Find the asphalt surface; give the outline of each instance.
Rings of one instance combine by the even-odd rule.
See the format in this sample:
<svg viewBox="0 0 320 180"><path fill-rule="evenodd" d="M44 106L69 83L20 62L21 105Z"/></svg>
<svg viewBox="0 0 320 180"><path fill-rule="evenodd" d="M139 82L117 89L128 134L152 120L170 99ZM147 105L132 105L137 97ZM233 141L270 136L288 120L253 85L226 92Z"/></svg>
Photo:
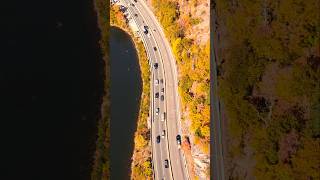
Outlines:
<svg viewBox="0 0 320 180"><path fill-rule="evenodd" d="M210 40L211 48L210 46L211 52L210 56L211 58L211 63L210 67L211 71L210 77L211 81L211 91L210 95L211 99L211 117L212 121L211 132L212 141L210 149L213 151L211 159L212 164L211 169L211 178L215 180L225 180L224 163L224 156L223 151L224 153L223 140L223 134L222 121L220 109L220 102L217 91L218 91L217 65L218 57L216 47L217 49L217 44L216 29L217 27L215 23L216 17L215 11L211 9L211 22L210 27L212 27Z"/></svg>
<svg viewBox="0 0 320 180"><path fill-rule="evenodd" d="M160 25L151 11L144 1L140 0L135 1L133 0L122 0L119 2L127 8L126 13L130 14L128 19L130 19L136 24L139 29L139 33L145 47L151 68L151 131L152 153L154 178L159 180L164 179L171 179L182 180L189 179L184 156L176 140L176 136L181 133L181 127L178 96L178 87L177 74L175 61L168 42L165 37ZM146 34L143 32L144 26L148 26L148 33ZM165 160L168 160L169 164L168 168L165 167ZM154 68L154 63L158 63L158 69ZM164 113L165 113L165 121L161 120ZM157 142L157 136L160 136L160 143ZM164 101L160 100L162 95L164 96ZM164 88L164 93L160 92L162 88ZM159 92L159 97L154 96ZM163 130L166 134L162 137ZM156 113L157 108L159 108L159 112ZM159 84L155 84L158 79ZM161 83L161 79L163 79L163 83Z"/></svg>

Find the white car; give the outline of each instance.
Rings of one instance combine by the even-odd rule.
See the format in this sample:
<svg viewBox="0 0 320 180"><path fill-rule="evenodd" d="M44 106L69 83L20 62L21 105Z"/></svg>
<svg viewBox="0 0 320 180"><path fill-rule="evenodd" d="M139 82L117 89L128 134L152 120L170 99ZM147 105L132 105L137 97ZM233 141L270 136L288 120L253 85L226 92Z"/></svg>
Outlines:
<svg viewBox="0 0 320 180"><path fill-rule="evenodd" d="M164 121L166 117L164 116L166 116L165 112L164 112L161 117L161 121Z"/></svg>
<svg viewBox="0 0 320 180"><path fill-rule="evenodd" d="M156 108L156 115L160 115L159 114L160 109L158 108Z"/></svg>
<svg viewBox="0 0 320 180"><path fill-rule="evenodd" d="M159 80L157 79L156 78L155 83L156 86L159 85Z"/></svg>
<svg viewBox="0 0 320 180"><path fill-rule="evenodd" d="M165 136L165 130L163 130L161 136L163 139Z"/></svg>

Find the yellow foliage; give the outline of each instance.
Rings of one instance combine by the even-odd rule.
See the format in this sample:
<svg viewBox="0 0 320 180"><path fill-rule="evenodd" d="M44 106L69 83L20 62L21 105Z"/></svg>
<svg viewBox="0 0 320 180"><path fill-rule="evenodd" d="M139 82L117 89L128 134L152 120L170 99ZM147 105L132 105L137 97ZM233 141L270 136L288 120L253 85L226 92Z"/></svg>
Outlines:
<svg viewBox="0 0 320 180"><path fill-rule="evenodd" d="M135 138L135 144L137 148L141 148L145 146L147 143L147 142L142 135L137 135Z"/></svg>
<svg viewBox="0 0 320 180"><path fill-rule="evenodd" d="M210 129L207 125L202 127L201 126L200 131L202 136L206 137L210 137Z"/></svg>

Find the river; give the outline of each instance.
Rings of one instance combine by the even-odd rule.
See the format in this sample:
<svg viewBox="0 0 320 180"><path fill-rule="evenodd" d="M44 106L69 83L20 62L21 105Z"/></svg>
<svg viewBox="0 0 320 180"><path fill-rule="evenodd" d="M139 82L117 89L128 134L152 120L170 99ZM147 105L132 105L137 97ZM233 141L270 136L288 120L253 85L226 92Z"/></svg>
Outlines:
<svg viewBox="0 0 320 180"><path fill-rule="evenodd" d="M110 151L111 163L111 179L117 179L122 180L130 178L131 160L134 144L133 145L134 133L136 130L137 119L139 110L141 91L142 91L142 83L137 54L134 44L130 36L125 32L117 28L111 28L110 33L110 38L111 86L111 124L110 122L111 130L111 147Z"/></svg>

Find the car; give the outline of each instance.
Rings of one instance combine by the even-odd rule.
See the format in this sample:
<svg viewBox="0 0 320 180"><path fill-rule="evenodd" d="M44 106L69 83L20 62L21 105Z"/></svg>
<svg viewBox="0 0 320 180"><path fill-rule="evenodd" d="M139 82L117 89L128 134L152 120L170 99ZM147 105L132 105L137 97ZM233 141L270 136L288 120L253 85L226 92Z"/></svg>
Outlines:
<svg viewBox="0 0 320 180"><path fill-rule="evenodd" d="M181 137L182 136L178 135L177 134L176 139L178 146L182 145L181 144Z"/></svg>
<svg viewBox="0 0 320 180"><path fill-rule="evenodd" d="M137 17L138 17L138 14L135 13L134 16Z"/></svg>
<svg viewBox="0 0 320 180"><path fill-rule="evenodd" d="M149 30L148 26L143 26L143 29L144 33L149 35L148 32L148 28Z"/></svg>
<svg viewBox="0 0 320 180"><path fill-rule="evenodd" d="M148 26L143 26L142 24L141 28L144 33L144 34L148 34L148 29L146 27Z"/></svg>
<svg viewBox="0 0 320 180"><path fill-rule="evenodd" d="M157 69L158 67L158 63L154 63L154 68Z"/></svg>
<svg viewBox="0 0 320 180"><path fill-rule="evenodd" d="M155 98L159 98L159 92L156 92L155 94Z"/></svg>
<svg viewBox="0 0 320 180"><path fill-rule="evenodd" d="M160 110L159 108L156 108L156 115L158 115Z"/></svg>
<svg viewBox="0 0 320 180"><path fill-rule="evenodd" d="M157 51L157 48L155 47L153 47L154 51Z"/></svg>
<svg viewBox="0 0 320 180"><path fill-rule="evenodd" d="M165 169L166 168L170 167L169 166L169 162L167 158L164 162Z"/></svg>
<svg viewBox="0 0 320 180"><path fill-rule="evenodd" d="M163 139L165 136L165 130L163 130L161 136Z"/></svg>
<svg viewBox="0 0 320 180"><path fill-rule="evenodd" d="M164 93L164 88L161 88L161 93Z"/></svg>
<svg viewBox="0 0 320 180"><path fill-rule="evenodd" d="M155 81L155 82L156 87L159 83L159 80L157 78Z"/></svg>
<svg viewBox="0 0 320 180"><path fill-rule="evenodd" d="M134 2L137 2L137 0L134 0Z"/></svg>
<svg viewBox="0 0 320 180"><path fill-rule="evenodd" d="M160 143L160 135L158 135L156 139L157 143Z"/></svg>
<svg viewBox="0 0 320 180"><path fill-rule="evenodd" d="M163 114L161 116L161 121L164 121L166 118L166 113L164 111Z"/></svg>
<svg viewBox="0 0 320 180"><path fill-rule="evenodd" d="M160 79L161 84L163 84L164 80L163 82L163 79Z"/></svg>
<svg viewBox="0 0 320 180"><path fill-rule="evenodd" d="M125 6L121 5L120 4L119 10L124 13L125 11L126 13L127 8Z"/></svg>
<svg viewBox="0 0 320 180"><path fill-rule="evenodd" d="M135 6L132 2L131 5L131 6Z"/></svg>
<svg viewBox="0 0 320 180"><path fill-rule="evenodd" d="M160 97L161 101L164 101L164 95L161 95L161 99Z"/></svg>

